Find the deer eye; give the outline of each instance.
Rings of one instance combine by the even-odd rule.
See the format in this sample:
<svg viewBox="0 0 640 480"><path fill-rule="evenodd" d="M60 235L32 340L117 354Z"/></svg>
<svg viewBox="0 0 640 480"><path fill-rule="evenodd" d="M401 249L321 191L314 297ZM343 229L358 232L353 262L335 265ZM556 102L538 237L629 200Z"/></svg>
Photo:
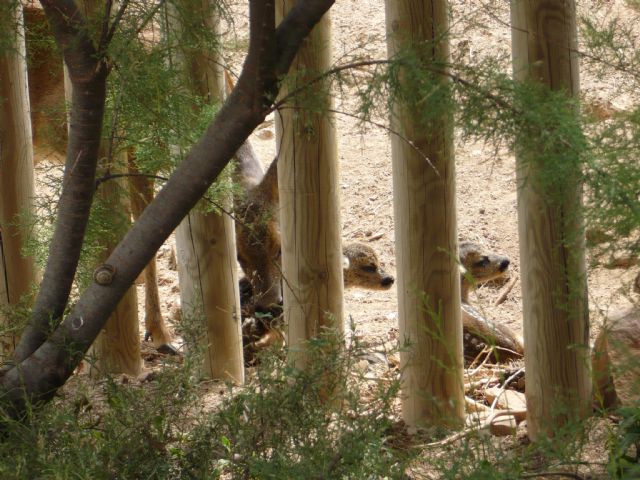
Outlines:
<svg viewBox="0 0 640 480"><path fill-rule="evenodd" d="M371 264L369 265L365 265L361 267L361 271L362 270L369 273L374 273L378 270L377 269L376 265Z"/></svg>
<svg viewBox="0 0 640 480"><path fill-rule="evenodd" d="M475 266L484 267L488 266L490 262L489 258L487 256L483 256L481 260L475 263Z"/></svg>

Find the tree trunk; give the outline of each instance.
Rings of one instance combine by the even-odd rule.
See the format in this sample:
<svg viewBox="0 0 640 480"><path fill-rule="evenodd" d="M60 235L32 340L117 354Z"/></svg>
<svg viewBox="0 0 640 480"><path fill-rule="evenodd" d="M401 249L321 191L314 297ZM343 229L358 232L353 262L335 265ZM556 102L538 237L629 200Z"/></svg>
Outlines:
<svg viewBox="0 0 640 480"><path fill-rule="evenodd" d="M181 223L176 231L176 240L183 318L204 319L205 323L200 331L200 344L204 354L203 375L209 378L227 380L240 384L244 383L244 367L239 292L236 260L235 229L233 221L228 215L212 212L206 213L196 207ZM191 93L203 97L208 103L222 103L224 98L224 82L220 57L214 51L206 52L182 49L182 55ZM182 2L182 7L189 9L212 34L219 34L219 13L211 0ZM221 202L227 211L231 210L231 195L223 192ZM189 25L175 25L178 33Z"/></svg>
<svg viewBox="0 0 640 480"><path fill-rule="evenodd" d="M59 46L63 53L72 85L69 137L63 181L63 189L59 200L55 228L43 277L34 305L29 323L16 347L13 360L17 364L26 359L41 346L61 319L68 300L81 252L95 188L95 175L101 135L106 91L107 64L97 51L75 3L69 0L41 0L42 4Z"/></svg>
<svg viewBox="0 0 640 480"><path fill-rule="evenodd" d="M28 234L27 229L21 226L19 215L31 215L35 212L33 207L34 191L33 156L25 59L26 55L22 17L22 8L18 3L13 7L7 7L15 17L15 23L18 29L15 33L13 48L0 54L0 254L0 307L17 304L24 294L28 293L37 280L37 271L32 257L23 257L21 250ZM4 357L13 351L16 339L10 335L0 339L0 357ZM7 320L0 311L0 325L6 325Z"/></svg>
<svg viewBox="0 0 640 480"><path fill-rule="evenodd" d="M299 3L275 29L274 0L250 0L250 30L249 51L236 87L207 129L152 202L105 262L114 274L105 282L93 282L82 294L69 313L50 336L38 344L41 337L32 336L23 351L24 356L13 356L17 364L0 372L0 397L6 412L18 417L24 414L29 402L51 399L56 390L66 381L124 294L158 249L188 212L192 209L250 134L266 117L279 90L278 79L286 74L301 43L334 2L330 0L307 0ZM95 62L96 54L85 40L85 23L83 17L72 11L75 6L71 0L42 1L47 7L47 16L56 26L56 37L69 59L72 80L79 81L77 74L83 70L88 80L105 73ZM100 133L92 121L97 113L102 121L102 110L90 109L91 115L81 126L85 129L87 146L99 145ZM97 108L104 103L104 91L94 91L95 86L89 81L85 95L75 98L80 100L92 93ZM78 153L73 122L78 118L73 116L69 151L78 155L78 161L85 159L85 152ZM65 208L76 205L63 195L61 202ZM37 330L37 321L31 330L43 337L45 332ZM44 311L48 311L49 304L43 303ZM58 253L60 244L51 248ZM77 221L84 222L82 215ZM40 346L30 350L36 343Z"/></svg>
<svg viewBox="0 0 640 480"><path fill-rule="evenodd" d="M584 236L581 212L582 202L582 188L578 179L579 173L567 178L559 201L537 189L542 166L535 163L535 152L517 152L518 212L524 323L525 359L527 382L526 392L528 409L527 419L530 438L535 439L542 435L550 435L568 419L576 419L588 414L590 401L591 385L588 366L589 336ZM574 96L579 94L579 84L577 56L575 6L573 1L520 0L512 3L513 67L515 79L539 82L554 90L561 89Z"/></svg>
<svg viewBox="0 0 640 480"><path fill-rule="evenodd" d="M304 363L303 356L299 356L303 342L319 335L326 326L339 332L343 332L343 285L337 153L333 115L327 111L319 115L305 108L313 97L313 104L329 111L333 105L328 82L314 84L312 89L294 100L276 115L278 127L278 170L284 310L290 352L295 360ZM295 79L289 89L295 89L329 68L331 63L330 18L325 15L299 51L289 72ZM277 3L277 13L279 20L300 1L287 0Z"/></svg>
<svg viewBox="0 0 640 480"><path fill-rule="evenodd" d="M455 190L455 172L451 116L446 114L425 124L419 120L414 105L397 103L392 114L391 125L403 137L392 135L392 157L394 188L394 219L395 225L400 339L410 341L409 349L401 352L402 378L402 418L411 426L442 424L457 425L464 418L462 335L459 268L457 262L457 232ZM448 9L446 0L386 0L388 55L392 57L408 47L423 48L425 42L435 42L426 49L416 51L426 67L436 62L444 64L449 60L449 41L442 35L448 31ZM444 85L449 80L443 75L437 80ZM427 102L418 108L430 108ZM406 80L400 73L401 82Z"/></svg>

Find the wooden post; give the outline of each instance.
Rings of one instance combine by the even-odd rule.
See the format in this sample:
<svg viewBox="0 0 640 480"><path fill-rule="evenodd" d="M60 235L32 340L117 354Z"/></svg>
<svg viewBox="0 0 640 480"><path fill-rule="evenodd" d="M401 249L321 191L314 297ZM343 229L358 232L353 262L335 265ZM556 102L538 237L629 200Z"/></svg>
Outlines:
<svg viewBox="0 0 640 480"><path fill-rule="evenodd" d="M289 104L276 115L279 152L278 175L282 245L283 293L289 347L295 361L303 366L302 343L320 334L326 326L339 332L343 332L343 291L338 169L333 115L327 111L321 114L312 113L305 109L304 93ZM290 70L294 79L291 83L285 82L289 90L299 87L329 68L331 60L330 19L326 14L312 31L299 51ZM327 81L315 83L305 95L328 111L333 105ZM294 0L276 1L276 17L279 22L295 4Z"/></svg>
<svg viewBox="0 0 640 480"><path fill-rule="evenodd" d="M141 356L140 343L137 288L134 283L127 291L106 323L102 331L93 344L91 354L94 358L91 367L91 374L95 376L122 373L135 376L141 372L143 364ZM112 224L116 226L130 225L130 212L128 184L127 179L112 179L100 184L95 201L103 202L110 207ZM126 151L118 153L109 167L110 173L118 173L126 171L127 166ZM122 237L126 230L116 232L117 239L104 245L105 249L100 256L100 261L105 260Z"/></svg>
<svg viewBox="0 0 640 480"><path fill-rule="evenodd" d="M133 284L127 291L92 346L90 354L93 357L90 374L96 376L122 373L135 376L141 372L143 364L141 359L137 295L137 288ZM114 228L118 225L129 224L129 220L123 220L120 216L127 215L130 210L128 199L126 182L111 179L100 184L95 200L104 202L111 207ZM108 169L112 173L118 173L126 171L126 152L115 153L113 159L106 158L107 151L106 144L106 139L103 139L99 166L104 170ZM96 0L84 0L80 2L86 18L96 14L103 15L103 3ZM98 262L107 258L126 231L118 232L118 240L104 243L104 250L99 257ZM65 91L67 98L71 98L71 81L65 81Z"/></svg>
<svg viewBox="0 0 640 480"><path fill-rule="evenodd" d="M195 209L181 222L176 231L178 266L183 318L200 316L206 319L201 339L204 355L203 375L210 378L229 380L241 385L244 381L244 366L242 342L240 305L236 259L235 230L233 221L229 216L212 212L208 213ZM190 80L191 91L211 102L221 102L224 97L224 83L220 61L216 58L216 52L183 51L181 53L186 75ZM208 0L184 1L182 7L191 9L192 13L210 32L217 33L219 21L215 2ZM222 201L224 208L229 211L233 205L229 194ZM185 26L173 25L177 32Z"/></svg>
<svg viewBox="0 0 640 480"><path fill-rule="evenodd" d="M401 352L402 376L402 415L406 423L412 427L439 424L458 425L464 417L462 338L459 268L457 262L457 234L452 117L447 113L425 125L418 120L413 105L396 103L391 119L391 127L403 137L392 135L392 152L399 321L400 339L410 343L408 350ZM414 45L423 45L419 54L427 72L430 64L448 61L449 45L443 34L448 31L448 13L446 0L386 0L386 18L389 58ZM434 42L438 42L426 49L423 42ZM440 80L444 85L449 79L443 74ZM418 108L430 108L427 101Z"/></svg>
<svg viewBox="0 0 640 480"><path fill-rule="evenodd" d="M550 435L567 420L581 418L589 413L591 386L588 364L589 336L584 236L581 212L582 202L582 187L576 175L567 179L561 205L536 187L539 168L535 163L535 152L521 152L517 155L518 213L524 322L525 361L527 384L526 394L528 410L527 419L530 439L535 439L542 435ZM555 90L564 90L570 95L578 95L579 83L576 32L575 2L571 0L513 0L511 9L514 77L519 80L539 82Z"/></svg>
<svg viewBox="0 0 640 480"><path fill-rule="evenodd" d="M0 54L0 254L0 306L16 304L30 289L37 280L37 272L33 258L23 257L21 250L26 240L28 232L17 223L19 214L33 214L34 185L32 137L25 60L26 56L22 16L22 7L17 2L14 7L9 6L1 7L15 19L16 28L13 48ZM15 346L15 338L0 338L0 357L9 354ZM4 324L6 320L0 312L0 323Z"/></svg>

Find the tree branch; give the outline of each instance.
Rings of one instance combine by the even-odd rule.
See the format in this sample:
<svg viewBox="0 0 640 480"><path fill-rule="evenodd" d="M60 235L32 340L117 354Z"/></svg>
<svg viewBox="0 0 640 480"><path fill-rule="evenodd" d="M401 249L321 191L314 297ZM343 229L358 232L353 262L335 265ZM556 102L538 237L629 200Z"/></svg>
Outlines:
<svg viewBox="0 0 640 480"><path fill-rule="evenodd" d="M100 144L106 89L106 78L107 72L102 59L96 55L96 51L88 35L86 21L72 0L47 1L42 0L45 13L54 30L56 40L62 49L72 84L72 91L69 136L62 192L58 204L58 214L42 282L34 304L29 323L14 353L13 361L18 364L40 347L62 316L68 300L80 255L93 198L96 167Z"/></svg>
<svg viewBox="0 0 640 480"><path fill-rule="evenodd" d="M56 41L62 52L72 82L88 82L97 74L104 68L103 62L97 62L97 52L89 33L86 21L73 0L41 0L45 14L53 30Z"/></svg>
<svg viewBox="0 0 640 480"><path fill-rule="evenodd" d="M104 52L111 41L120 22L124 14L129 3L129 0L123 0L108 31L101 40L101 52ZM105 20L105 24L108 24L108 16Z"/></svg>
<svg viewBox="0 0 640 480"><path fill-rule="evenodd" d="M114 273L109 285L93 282L83 293L70 313L45 343L27 358L0 377L0 396L7 404L7 412L15 416L22 416L29 402L50 399L58 388L63 385L83 356L128 288L165 240L204 194L252 131L263 121L278 90L278 72L287 70L303 39L331 6L335 0L317 0L301 1L285 20L283 25L291 25L290 15L294 18L297 28L288 30L290 34L284 35L274 28L275 11L273 0L250 0L251 35L249 51L238 84L206 131L116 248L106 261ZM276 46L287 44L287 52L280 52Z"/></svg>

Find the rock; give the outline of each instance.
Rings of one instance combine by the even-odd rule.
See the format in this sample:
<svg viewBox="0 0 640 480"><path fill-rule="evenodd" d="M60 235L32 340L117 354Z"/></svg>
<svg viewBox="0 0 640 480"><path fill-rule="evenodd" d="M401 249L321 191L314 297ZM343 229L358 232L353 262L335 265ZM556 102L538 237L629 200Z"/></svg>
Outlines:
<svg viewBox="0 0 640 480"><path fill-rule="evenodd" d="M494 419L490 426L490 431L493 435L498 436L502 436L515 435L517 430L517 421L514 415L505 415Z"/></svg>
<svg viewBox="0 0 640 480"><path fill-rule="evenodd" d="M500 387L490 387L485 392L486 399L489 404L493 404L496 396L500 394L498 401L495 406L500 409L518 410L523 412L515 415L515 417L518 422L523 421L526 417L526 402L525 395L519 392L512 390L506 390L500 393Z"/></svg>

